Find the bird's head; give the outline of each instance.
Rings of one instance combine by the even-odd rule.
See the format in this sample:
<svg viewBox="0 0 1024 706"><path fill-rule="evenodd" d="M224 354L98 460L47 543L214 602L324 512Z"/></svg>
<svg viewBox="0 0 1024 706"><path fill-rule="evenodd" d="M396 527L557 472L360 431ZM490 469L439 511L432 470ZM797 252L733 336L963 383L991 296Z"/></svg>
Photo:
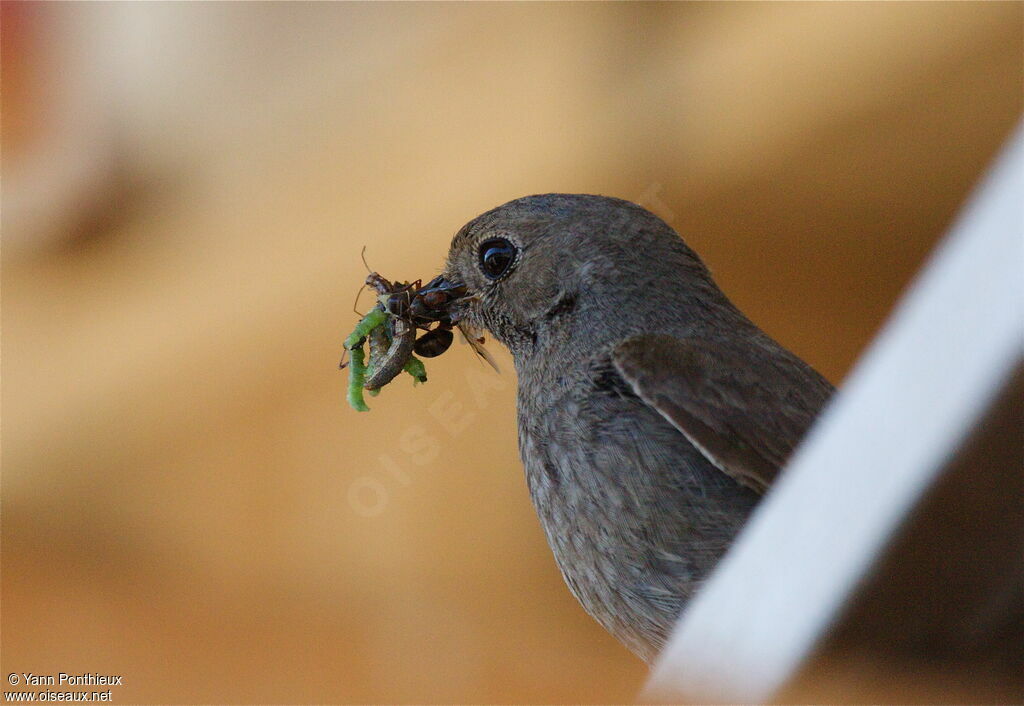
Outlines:
<svg viewBox="0 0 1024 706"><path fill-rule="evenodd" d="M609 334L620 334L646 316L645 305L656 308L664 302L658 300L692 288L688 283L713 286L704 266L673 230L655 215L630 202L602 196L551 194L519 198L482 214L465 225L454 237L443 274L432 285L460 294L448 305L453 319L488 330L518 357L536 350L539 342L571 339L576 343L596 343Z"/></svg>

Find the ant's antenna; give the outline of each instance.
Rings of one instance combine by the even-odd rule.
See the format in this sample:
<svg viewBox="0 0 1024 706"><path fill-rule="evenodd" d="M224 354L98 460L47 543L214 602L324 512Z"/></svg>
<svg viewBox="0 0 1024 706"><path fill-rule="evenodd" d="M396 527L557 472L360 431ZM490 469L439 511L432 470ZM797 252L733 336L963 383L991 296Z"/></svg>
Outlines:
<svg viewBox="0 0 1024 706"><path fill-rule="evenodd" d="M366 288L365 284L358 289L357 295L353 303L353 312L361 317L365 316L362 312L358 311L358 303L362 293Z"/></svg>
<svg viewBox="0 0 1024 706"><path fill-rule="evenodd" d="M364 315L358 311L358 303L362 293L366 289L365 283L358 291L353 306L353 312L360 316ZM372 271L367 262L365 255L367 247L365 244L362 248L360 255L362 261L368 272L372 275Z"/></svg>
<svg viewBox="0 0 1024 706"><path fill-rule="evenodd" d="M358 303L362 293L367 288L365 283L358 291L353 306L353 312L362 317L365 315L358 311ZM368 273L373 274L373 273L367 262L365 255L367 247L365 244L362 248L360 256L362 261L368 272ZM346 348L343 352L339 365L339 369L344 369L349 364L346 360L349 352Z"/></svg>

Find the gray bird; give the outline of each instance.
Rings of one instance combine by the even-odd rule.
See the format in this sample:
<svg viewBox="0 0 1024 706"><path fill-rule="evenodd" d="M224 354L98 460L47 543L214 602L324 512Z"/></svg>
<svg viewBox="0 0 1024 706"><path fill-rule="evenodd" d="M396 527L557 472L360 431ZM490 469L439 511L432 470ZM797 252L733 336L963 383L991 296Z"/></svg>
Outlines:
<svg viewBox="0 0 1024 706"><path fill-rule="evenodd" d="M650 662L659 654L683 606L706 579L834 389L820 374L753 325L722 293L699 258L666 223L645 209L623 200L591 195L547 194L516 199L473 219L454 236L439 289L466 293L450 305L453 318L489 331L513 353L518 379L518 441L531 497L565 582L590 615L641 658Z"/></svg>

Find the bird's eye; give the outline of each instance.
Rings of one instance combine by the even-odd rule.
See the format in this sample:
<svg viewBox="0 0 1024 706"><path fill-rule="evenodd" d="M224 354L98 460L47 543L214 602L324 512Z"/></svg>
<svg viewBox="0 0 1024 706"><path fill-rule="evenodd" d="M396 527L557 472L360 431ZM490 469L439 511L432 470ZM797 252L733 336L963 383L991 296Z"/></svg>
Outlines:
<svg viewBox="0 0 1024 706"><path fill-rule="evenodd" d="M505 238L492 238L482 242L478 249L480 266L485 276L492 280L496 280L506 273L514 261L517 251L515 246Z"/></svg>

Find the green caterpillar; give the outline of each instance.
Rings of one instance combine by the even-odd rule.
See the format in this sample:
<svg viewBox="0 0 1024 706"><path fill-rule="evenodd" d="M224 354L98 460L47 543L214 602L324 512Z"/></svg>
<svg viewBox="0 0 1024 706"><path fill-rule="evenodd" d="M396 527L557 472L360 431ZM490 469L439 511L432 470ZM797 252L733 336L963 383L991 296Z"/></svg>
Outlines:
<svg viewBox="0 0 1024 706"><path fill-rule="evenodd" d="M414 378L414 384L426 382L427 378L424 363L412 354L412 348L415 338L415 329L412 324L398 317L392 317L394 334L388 329L389 315L380 307L375 307L356 326L343 344L351 353L350 373L347 396L348 403L355 411L369 411L363 396L364 389L374 396L402 370ZM370 364L367 368L364 347L367 338L370 339Z"/></svg>

